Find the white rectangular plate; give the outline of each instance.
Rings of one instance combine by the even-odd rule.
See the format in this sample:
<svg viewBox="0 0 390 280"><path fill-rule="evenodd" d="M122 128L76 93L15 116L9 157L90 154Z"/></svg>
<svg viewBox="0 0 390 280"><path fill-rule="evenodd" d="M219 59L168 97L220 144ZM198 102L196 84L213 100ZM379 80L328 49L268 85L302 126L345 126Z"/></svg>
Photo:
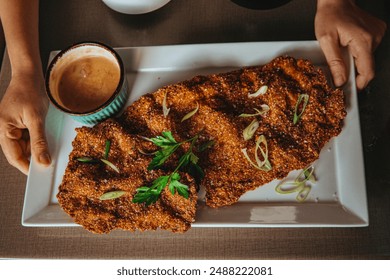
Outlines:
<svg viewBox="0 0 390 280"><path fill-rule="evenodd" d="M296 194L281 195L274 191L278 181L274 181L246 194L234 205L217 209L208 208L200 198L196 221L192 227L327 227L355 227L368 225L368 216L361 137L353 66L353 62L348 55L344 55L348 61L350 70L349 82L344 86L347 103L347 114L341 135L331 140L323 149L319 159L315 163L315 171L318 181L313 187L306 201L302 203L296 202ZM129 105L144 94L152 92L165 85L189 79L196 75L225 72L244 66L263 65L279 55L290 55L296 58L310 59L316 66L323 68L328 75L325 59L316 41L296 41L292 42L259 42L137 47L117 49L124 62L130 87ZM49 168L43 168L32 161L26 189L22 220L24 226L76 226L69 216L62 211L56 199L57 190L68 162L68 156L72 148L71 144L76 134L74 129L81 125L54 108L50 106L46 122L46 130L53 162ZM292 178L297 175L298 170L288 174Z"/></svg>

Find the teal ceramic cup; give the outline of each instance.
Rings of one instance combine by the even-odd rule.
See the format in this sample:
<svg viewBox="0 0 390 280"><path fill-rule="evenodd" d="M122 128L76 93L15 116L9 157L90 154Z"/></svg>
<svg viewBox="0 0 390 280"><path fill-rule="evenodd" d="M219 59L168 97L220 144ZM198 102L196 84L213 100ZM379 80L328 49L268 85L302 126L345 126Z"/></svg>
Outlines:
<svg viewBox="0 0 390 280"><path fill-rule="evenodd" d="M110 47L101 43L93 42L83 42L71 46L63 50L56 55L50 63L46 73L45 81L47 94L52 104L59 110L69 115L75 120L85 124L95 124L115 115L120 112L127 100L128 96L128 87L124 65L119 55Z"/></svg>

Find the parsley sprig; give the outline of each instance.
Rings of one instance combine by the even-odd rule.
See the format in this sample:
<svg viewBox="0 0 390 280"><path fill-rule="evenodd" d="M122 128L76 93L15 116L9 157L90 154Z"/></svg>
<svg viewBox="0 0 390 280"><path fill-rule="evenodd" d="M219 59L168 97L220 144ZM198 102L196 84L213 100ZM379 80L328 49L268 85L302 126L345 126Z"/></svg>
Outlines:
<svg viewBox="0 0 390 280"><path fill-rule="evenodd" d="M172 194L174 194L176 190L182 197L189 198L188 186L180 182L180 176L178 172L174 172L169 175L163 176L158 177L157 179L153 181L152 185L150 187L146 186L141 187L137 189L137 192L132 201L135 203L141 203L145 202L147 206L156 202L158 199L162 191L167 185Z"/></svg>
<svg viewBox="0 0 390 280"><path fill-rule="evenodd" d="M195 178L195 180L200 181L204 176L204 172L197 164L199 159L193 152L195 144L199 137L199 133L191 138L181 142L177 142L170 131L164 131L161 136L157 136L148 140L150 141L161 149L156 152L154 157L148 166L148 170L151 170L161 168L171 155L181 146L185 143L190 143L190 147L180 158L176 167L173 172L168 175L158 177L157 179L153 181L151 187L143 186L137 189L137 192L133 199L133 203L141 203L145 202L148 205L155 203L158 199L161 193L166 186L173 195L176 192L187 199L189 196L189 187L179 181L181 178L178 172L179 170L186 171ZM199 151L202 151L210 146L211 141L199 147Z"/></svg>

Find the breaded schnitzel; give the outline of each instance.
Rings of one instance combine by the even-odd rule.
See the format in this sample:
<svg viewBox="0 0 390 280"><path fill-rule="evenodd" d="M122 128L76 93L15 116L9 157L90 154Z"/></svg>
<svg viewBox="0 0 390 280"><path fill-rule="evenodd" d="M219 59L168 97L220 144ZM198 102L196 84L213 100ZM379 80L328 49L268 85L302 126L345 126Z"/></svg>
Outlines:
<svg viewBox="0 0 390 280"><path fill-rule="evenodd" d="M191 196L187 199L177 194L172 195L166 188L156 203L149 206L131 202L136 190L141 186L148 185L159 176L166 175L166 171L158 170L148 171L147 167L151 158L138 151L150 148L151 143L145 141L136 136L125 133L122 127L113 119L109 119L92 128L84 127L77 129L77 135L73 143L73 150L69 156L69 162L57 195L58 200L64 211L74 218L75 222L81 225L88 230L97 233L107 233L116 228L133 231L137 229L142 230L168 229L174 232L183 232L189 229L191 224L194 220L196 208L197 196L196 186L193 179L186 174L181 174L182 179L189 187ZM111 140L111 145L108 160L118 168L119 173L101 162L93 163L80 162L78 159L86 157L98 159L103 157L105 150L105 140ZM104 194L113 191L125 191L125 194L115 199L101 200L100 197Z"/></svg>
<svg viewBox="0 0 390 280"><path fill-rule="evenodd" d="M57 197L61 206L81 225L94 232L108 232L112 229L144 230L160 228L180 232L187 231L195 217L197 194L194 180L186 174L180 174L183 180L190 188L190 196L187 200L176 193L173 195L165 189L157 203L148 206L131 202L137 188L149 184L159 176L173 170L178 159L189 147L184 144L162 169L148 171L147 167L152 157L146 154L156 150L152 143L144 140L167 131L171 131L177 141L182 141L198 134L200 144L213 141L213 145L198 155L198 163L205 175L200 184L205 189L207 205L214 208L234 204L246 192L257 188L275 179L284 178L290 171L304 168L317 159L323 146L332 138L341 132L343 120L346 114L343 91L329 86L322 71L312 65L309 61L290 57L279 57L264 66L248 67L226 73L195 77L186 81L166 86L143 96L127 108L123 114L115 120L110 119L92 128L80 128L73 144L73 150L69 157L69 163ZM113 143L109 158L119 169L119 174L105 165L81 163L74 159L81 157L101 157L104 152L104 142L107 138ZM116 199L100 201L99 196L110 190L125 190L126 194ZM182 121L190 111L193 116Z"/></svg>
<svg viewBox="0 0 390 280"><path fill-rule="evenodd" d="M249 67L226 73L204 76L197 76L190 80L164 87L151 94L142 97L127 108L120 120L131 133L157 135L164 131L173 131L183 139L200 131L205 139L214 140L216 144L201 158L200 163L206 173L202 183L206 191L206 204L211 207L218 207L233 204L245 193L276 179L284 178L290 171L304 168L318 158L321 149L330 139L341 132L342 121L346 114L343 91L339 89L331 89L321 69L316 68L307 60L297 60L291 57L278 57L266 65L257 67ZM268 148L268 159L272 166L271 171L261 171L252 166L241 151L246 148L253 161L256 144L256 137L265 136ZM309 95L309 101L298 123L293 123L295 108L299 95ZM243 131L254 119L258 119L259 125L251 140L246 141L243 137ZM264 104L270 108L264 115L252 117L241 117L239 115L256 113ZM196 114L187 121L181 122L182 117L195 108L198 102L199 108ZM162 113L162 104L165 95L170 112L166 118ZM263 86L267 87L266 92L256 97L247 96L256 92Z"/></svg>

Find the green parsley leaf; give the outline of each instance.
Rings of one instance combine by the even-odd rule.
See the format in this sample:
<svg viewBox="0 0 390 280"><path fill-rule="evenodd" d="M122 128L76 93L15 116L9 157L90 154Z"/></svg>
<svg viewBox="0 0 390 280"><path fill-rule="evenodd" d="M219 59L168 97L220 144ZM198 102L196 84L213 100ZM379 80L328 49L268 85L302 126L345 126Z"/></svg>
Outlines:
<svg viewBox="0 0 390 280"><path fill-rule="evenodd" d="M188 186L184 184L183 184L177 180L171 180L171 182L169 184L169 188L172 194L174 194L176 189L176 192L177 190L178 194L188 199L189 195L188 190Z"/></svg>
<svg viewBox="0 0 390 280"><path fill-rule="evenodd" d="M144 186L137 189L137 192L132 201L135 203L141 203L145 202L147 206L157 201L162 191L167 185L172 194L174 194L176 190L180 195L188 199L189 195L188 190L188 186L179 182L181 176L176 172L175 172L168 176L161 176L155 179L150 187L146 187Z"/></svg>
<svg viewBox="0 0 390 280"><path fill-rule="evenodd" d="M199 157L193 153L193 150L195 143L199 137L199 133L191 138L178 143L174 138L170 131L162 132L162 135L147 140L152 142L161 149L157 151L154 157L148 166L148 170L150 170L162 167L165 162L182 144L189 142L191 143L190 147L179 159L178 165L170 175L161 176L154 181L150 187L146 187L144 186L137 189L137 192L133 199L133 203L141 203L145 202L147 206L156 202L160 194L165 187L168 187L169 191L173 194L176 192L187 199L189 197L188 186L180 182L180 176L177 171L182 170L194 177L196 182L200 183L204 176L204 171L197 165ZM214 143L213 141L209 141L204 145L203 149L206 149Z"/></svg>
<svg viewBox="0 0 390 280"><path fill-rule="evenodd" d="M203 170L198 166L200 165L194 164L190 164L187 169L187 173L191 175L195 180L197 184L200 184L205 175Z"/></svg>
<svg viewBox="0 0 390 280"><path fill-rule="evenodd" d="M157 179L153 181L151 186L149 187L144 186L140 188L137 189L137 192L132 201L134 203L141 203L145 202L147 206L156 202L158 199L162 190L164 189L168 182L170 176L161 176L157 178Z"/></svg>
<svg viewBox="0 0 390 280"><path fill-rule="evenodd" d="M164 131L163 133L162 131L162 136L157 136L154 138L149 139L156 145L156 146L164 148L164 147L169 146L176 145L177 143L172 134L170 131Z"/></svg>
<svg viewBox="0 0 390 280"><path fill-rule="evenodd" d="M150 141L154 143L156 146L161 147L161 150L157 151L154 157L148 166L148 170L157 169L155 168L160 168L173 153L180 147L181 143L177 143L177 142L173 137L171 132L169 131L165 131L167 132L162 132L162 136L158 136L154 138L151 138Z"/></svg>

